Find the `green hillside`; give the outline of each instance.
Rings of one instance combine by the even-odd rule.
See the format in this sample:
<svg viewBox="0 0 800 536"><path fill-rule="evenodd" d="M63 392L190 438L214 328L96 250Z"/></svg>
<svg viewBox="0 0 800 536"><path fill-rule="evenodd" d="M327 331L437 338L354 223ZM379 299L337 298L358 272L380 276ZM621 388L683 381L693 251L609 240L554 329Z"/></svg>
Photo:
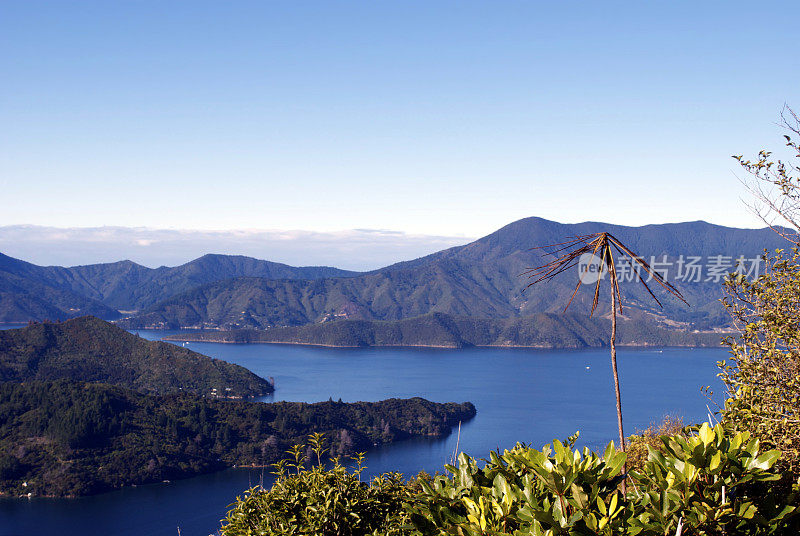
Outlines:
<svg viewBox="0 0 800 536"><path fill-rule="evenodd" d="M26 322L30 320L61 320L86 315L93 315L109 319L120 318L118 311L90 298L67 289L58 288L20 274L5 271L3 261L10 258L0 255L0 323Z"/></svg>
<svg viewBox="0 0 800 536"><path fill-rule="evenodd" d="M416 436L442 437L448 434L452 426L476 415L473 404L433 403L421 398L354 403L328 402L312 404L283 402L270 404L202 398L184 393L164 396L148 395L110 385L59 380L51 382L0 383L0 495L69 496L93 494L129 485L183 478L236 465L270 465L285 456L287 448L306 439L311 432L324 432L337 455L347 455L381 444Z"/></svg>
<svg viewBox="0 0 800 536"><path fill-rule="evenodd" d="M210 394L212 389L223 395L248 397L262 395L274 391L271 384L242 367L202 355L168 343L148 341L95 317L84 317L59 323L39 323L20 329L0 331L0 382L64 379L108 383L143 392L161 394L180 390L200 394Z"/></svg>

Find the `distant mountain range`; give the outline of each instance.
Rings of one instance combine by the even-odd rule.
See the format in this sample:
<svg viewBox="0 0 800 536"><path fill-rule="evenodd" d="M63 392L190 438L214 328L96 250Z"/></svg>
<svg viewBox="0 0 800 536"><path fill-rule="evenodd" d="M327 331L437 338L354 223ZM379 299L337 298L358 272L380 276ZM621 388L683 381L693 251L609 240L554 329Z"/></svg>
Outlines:
<svg viewBox="0 0 800 536"><path fill-rule="evenodd" d="M33 320L61 320L78 316L91 315L110 320L122 317L121 311L137 311L177 294L211 282L246 276L273 279L311 279L352 276L358 273L327 267L297 267L245 257L209 254L180 266L151 269L129 261L71 267L39 266L0 254L0 322L12 323Z"/></svg>
<svg viewBox="0 0 800 536"><path fill-rule="evenodd" d="M112 384L150 394L166 394L180 391L205 396L246 398L268 394L275 390L267 380L257 376L243 367L212 358L172 344L145 340L105 321L92 317L83 317L59 323L38 323L25 328L0 331L0 383L10 382L50 381L63 379Z"/></svg>
<svg viewBox="0 0 800 536"><path fill-rule="evenodd" d="M310 280L274 280L262 278L241 278L218 281L175 295L124 321L127 327L263 328L315 324L337 319L399 320L437 312L463 317L488 318L517 318L542 313L562 313L578 279L578 268L548 283L525 290L529 280L521 275L525 270L547 262L542 250L530 248L562 242L569 237L605 230L612 233L645 258L656 257L658 266L683 293L691 307L656 290L665 307L662 311L637 282L622 283L627 315L651 314L667 324L703 330L726 325L727 318L720 304L722 275L733 270L736 258L748 258L747 269L764 251L786 246L785 240L769 229L752 230L727 228L702 222L627 227L598 223L563 224L532 217L511 224L494 233L469 244L353 277ZM587 315L591 296L588 287L578 294L570 311ZM603 299L598 314L602 316L609 309ZM688 277L678 280L678 267Z"/></svg>
<svg viewBox="0 0 800 536"><path fill-rule="evenodd" d="M748 271L761 252L787 246L785 240L769 229L736 229L699 222L628 227L594 222L563 224L538 218L527 218L513 223L475 242L366 273L356 273L324 267L297 268L243 257L208 255L179 267L150 269L128 262L67 268L42 267L0 256L0 321L11 322L45 318L63 318L91 312L106 319L121 319L121 327L201 328L224 329L287 327L317 324L339 319L395 321L435 313L486 319L522 318L541 313L562 313L577 280L578 269L553 281L525 290L529 281L520 274L547 261L537 246L559 243L572 236L608 230L646 259L656 258L658 266L683 293L691 307L657 292L665 307L660 310L638 283L622 284L627 314L635 318L649 316L668 326L704 330L726 325L727 318L720 305L722 275L733 270L736 259L744 257ZM588 314L589 288L578 294L570 310L578 314ZM606 314L608 308L603 299L598 315Z"/></svg>

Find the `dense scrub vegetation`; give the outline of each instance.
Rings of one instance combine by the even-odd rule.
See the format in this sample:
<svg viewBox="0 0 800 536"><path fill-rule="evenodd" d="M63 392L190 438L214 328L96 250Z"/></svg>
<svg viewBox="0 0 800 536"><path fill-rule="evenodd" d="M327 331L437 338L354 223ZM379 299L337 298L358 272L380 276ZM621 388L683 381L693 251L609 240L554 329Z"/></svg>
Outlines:
<svg viewBox="0 0 800 536"><path fill-rule="evenodd" d="M585 448L581 451L557 441L538 450L521 444L502 453L492 452L484 465L462 453L456 466L446 466L449 475L424 476L403 486L397 475L383 475L368 486L337 464L330 471L319 466L306 470L297 462L295 473L285 472L285 465L279 466L279 478L271 490L253 488L237 501L226 517L221 531L224 536L263 535L356 535L379 534L478 536L487 535L652 535L795 534L797 529L797 492L789 494L769 493L769 484L780 477L772 468L781 453L774 450L764 451L750 434L705 424L692 434L663 437L662 452L653 449L640 470L631 472L627 495L620 490L625 454L617 451L612 442L601 455Z"/></svg>
<svg viewBox="0 0 800 536"><path fill-rule="evenodd" d="M223 395L246 397L268 394L274 390L270 383L240 366L214 359L168 343L147 341L102 320L92 317L83 317L59 323L37 323L21 329L0 331L0 381L18 381L68 379L108 383L144 392L160 394L181 390L198 394L210 394L212 389Z"/></svg>
<svg viewBox="0 0 800 536"><path fill-rule="evenodd" d="M671 415L666 415L661 422L653 423L647 428L627 438L626 443L626 470L631 471L641 470L647 461L651 451L657 451L664 454L664 444L661 438L666 436L673 437L682 436L687 438L693 427L684 427L682 419Z"/></svg>
<svg viewBox="0 0 800 536"><path fill-rule="evenodd" d="M59 380L50 382L0 383L0 493L69 496L97 493L127 485L181 478L234 465L271 464L284 457L286 449L314 432L324 432L330 439L335 455L346 455L380 444L415 436L443 437L449 433L452 426L475 415L475 408L470 404L439 404L420 399L349 403L331 401L313 404L283 402L270 404L203 398L185 393L160 396L148 395L106 384Z"/></svg>
<svg viewBox="0 0 800 536"><path fill-rule="evenodd" d="M725 339L732 353L732 363L723 365L722 378L728 388L729 396L722 411L725 418L750 431L766 445L781 450L783 454L780 464L787 474L800 474L800 319L797 314L800 303L800 249L794 248L791 254L781 251L767 259L768 272L752 282L740 277L731 278L726 285L727 293L725 303L739 329L737 335Z"/></svg>
<svg viewBox="0 0 800 536"><path fill-rule="evenodd" d="M781 248L788 245L790 249L765 249L763 256L765 271L756 278L748 278L738 272L726 278L723 304L732 319L736 334L725 339L732 357L731 363L720 363L722 370L721 377L727 387L728 396L721 413L726 422L734 423L740 429L748 431L770 448L778 449L782 454L778 466L783 476L780 486L785 490L800 484L800 313L800 181L800 170L794 162L800 157L800 117L785 104L781 114L784 131L782 142L788 159L775 159L771 151L762 149L752 161L740 155L734 157L751 178L747 183L754 199L751 209L785 240Z"/></svg>
<svg viewBox="0 0 800 536"><path fill-rule="evenodd" d="M248 534L310 534L352 536L364 534L399 535L405 533L404 525L410 520L402 505L410 498L414 485L405 481L399 473L389 473L380 475L367 485L361 481L363 456L356 457L357 467L350 472L337 457L329 468L323 465L327 452L322 434L314 434L309 439L309 449L299 444L292 449L293 458L276 465L277 480L270 490L257 487L246 491L238 506L229 512L221 534L233 536Z"/></svg>
<svg viewBox="0 0 800 536"><path fill-rule="evenodd" d="M442 313L395 321L341 320L303 326L271 328L266 330L240 330L199 333L172 337L176 340L187 340L247 343L288 343L348 347L381 346L431 346L457 348L473 346L513 346L555 348L577 348L606 346L609 342L610 323L607 319L568 314L539 314L526 318L487 319L456 317ZM700 333L666 328L651 320L640 319L620 322L618 328L618 344L642 346L719 346L719 335L714 333Z"/></svg>

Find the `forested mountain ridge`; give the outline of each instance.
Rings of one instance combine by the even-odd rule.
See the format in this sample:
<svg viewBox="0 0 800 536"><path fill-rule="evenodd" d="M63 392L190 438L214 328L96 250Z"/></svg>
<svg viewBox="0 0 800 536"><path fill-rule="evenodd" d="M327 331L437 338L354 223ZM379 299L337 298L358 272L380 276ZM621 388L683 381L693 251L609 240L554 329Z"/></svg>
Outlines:
<svg viewBox="0 0 800 536"><path fill-rule="evenodd" d="M155 327L264 328L319 323L338 318L373 320L398 320L436 312L481 318L518 318L544 312L560 313L568 302L578 278L578 267L548 283L525 290L529 280L521 275L528 269L548 262L543 251L534 247L562 242L570 237L607 229L660 270L683 293L690 307L656 290L665 307L661 310L637 282L623 280L622 293L628 310L648 313L667 324L678 324L683 328L707 329L726 325L727 319L719 303L723 275L735 269L736 260L744 257L749 270L764 251L786 246L786 241L770 229L735 229L699 222L628 227L597 223L565 224L527 217L472 243L353 277L311 280L271 280L260 278L242 278L213 282L165 300L121 324L130 327ZM589 313L590 292L578 292L571 311ZM603 299L598 314L608 311Z"/></svg>
<svg viewBox="0 0 800 536"><path fill-rule="evenodd" d="M344 320L299 326L270 328L265 330L244 329L227 331L207 331L170 336L165 340L235 343L282 343L345 347L389 346L420 346L454 348L482 346L554 348L583 348L608 346L611 320L572 314L560 315L543 312L532 316L500 319L486 319L453 316L442 313L432 313L424 316L392 321ZM641 319L635 320L621 319L618 325L617 344L621 346L720 346L722 333L669 329Z"/></svg>
<svg viewBox="0 0 800 536"><path fill-rule="evenodd" d="M261 277L272 279L313 279L325 277L348 277L357 273L330 267L298 267L241 256L208 254L183 265L172 267L147 268L130 261L69 267L39 266L0 254L0 322L26 322L30 320L60 320L88 314L109 320L119 318L118 310L131 311L142 309L176 294L210 282L244 276Z"/></svg>
<svg viewBox="0 0 800 536"><path fill-rule="evenodd" d="M54 286L41 277L37 270L40 267L0 254L0 322L26 322L30 320L42 320L46 319L57 320L86 315L92 315L108 319L115 319L121 316L116 310L72 290Z"/></svg>
<svg viewBox="0 0 800 536"><path fill-rule="evenodd" d="M70 286L74 289L117 309L141 309L173 295L207 283L239 277L261 277L269 279L316 279L326 277L347 277L356 273L329 267L297 267L243 256L207 254L186 264L174 267L147 268L128 261L106 265L81 266L53 271L53 278Z"/></svg>
<svg viewBox="0 0 800 536"><path fill-rule="evenodd" d="M111 385L62 380L44 382L0 383L0 495L73 496L93 494L129 485L181 478L243 464L267 465L280 460L290 446L304 441L312 431L324 433L335 455L350 455L377 445L416 436L441 437L449 434L452 426L475 416L475 407L469 403L434 403L420 398L357 403L325 402L312 404L284 402L270 404L203 398L185 393L161 396L148 395Z"/></svg>
<svg viewBox="0 0 800 536"><path fill-rule="evenodd" d="M208 255L179 267L150 269L128 261L68 268L40 267L0 255L0 321L70 317L95 306L100 317L116 318L116 310L131 311L122 325L129 327L166 327L259 328L306 325L341 318L372 320L399 320L436 312L481 318L510 318L560 312L572 293L578 273L567 273L545 285L525 290L528 280L520 274L547 261L537 246L563 242L570 237L600 231L609 231L649 261L655 260L658 268L684 294L691 308L665 295L663 312L638 284L621 285L628 307L655 315L662 320L700 329L723 326L728 320L719 304L722 278L740 257L750 262L764 251L786 246L787 242L770 229L737 229L696 222L627 227L594 222L563 224L538 218L525 218L471 243L362 274L324 267L297 268L239 256ZM572 311L588 313L589 292L579 292ZM601 300L601 315L608 306ZM68 305L80 298L82 305Z"/></svg>
<svg viewBox="0 0 800 536"><path fill-rule="evenodd" d="M0 331L0 382L21 382L66 379L113 384L147 393L161 394L182 391L211 396L213 389L217 396L253 397L270 393L274 390L271 384L243 367L208 357L172 344L145 340L105 321L92 317L83 317L59 323L36 323L25 328Z"/></svg>

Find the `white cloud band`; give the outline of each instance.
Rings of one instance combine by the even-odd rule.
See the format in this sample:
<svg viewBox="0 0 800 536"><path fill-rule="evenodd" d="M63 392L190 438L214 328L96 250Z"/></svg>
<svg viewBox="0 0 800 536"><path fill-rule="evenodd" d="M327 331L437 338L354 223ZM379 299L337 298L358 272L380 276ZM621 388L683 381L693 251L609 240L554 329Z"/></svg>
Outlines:
<svg viewBox="0 0 800 536"><path fill-rule="evenodd" d="M469 237L410 234L399 231L372 229L357 229L334 232L321 232L298 230L258 230L254 229L209 231L114 227L80 228L61 228L27 225L0 226L0 253L42 265L66 265L89 264L129 259L146 266L179 265L207 253L218 253L244 255L292 265L325 265L354 270L369 270L404 260L408 260L471 241Z"/></svg>

